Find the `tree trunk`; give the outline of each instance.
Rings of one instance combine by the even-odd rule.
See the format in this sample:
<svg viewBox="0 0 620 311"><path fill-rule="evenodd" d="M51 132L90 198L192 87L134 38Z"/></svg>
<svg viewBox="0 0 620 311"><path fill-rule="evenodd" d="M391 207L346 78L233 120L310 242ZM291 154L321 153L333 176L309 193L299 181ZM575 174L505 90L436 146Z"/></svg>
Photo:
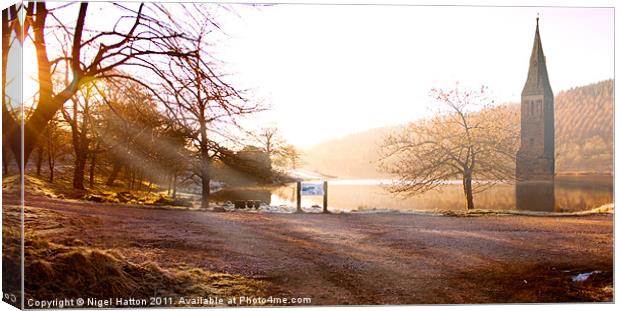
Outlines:
<svg viewBox="0 0 620 311"><path fill-rule="evenodd" d="M48 153L48 165L50 174L49 177L49 181L52 182L54 181L54 175L55 159L51 156L49 152Z"/></svg>
<svg viewBox="0 0 620 311"><path fill-rule="evenodd" d="M41 146L39 146L37 152L36 171L36 175L40 177L41 171L43 160L43 147Z"/></svg>
<svg viewBox="0 0 620 311"><path fill-rule="evenodd" d="M463 178L463 182L464 192L466 200L466 208L469 210L474 209L473 195L472 180L472 176L471 172L466 171L464 174Z"/></svg>
<svg viewBox="0 0 620 311"><path fill-rule="evenodd" d="M66 115L65 118L70 125L71 128L73 148L75 156L74 166L73 185L74 189L84 190L84 177L86 165L86 162L88 158L89 143L87 135L87 127L88 105L86 101L82 115L82 123L80 124L78 120L78 103L76 99L73 99L73 114L72 118Z"/></svg>
<svg viewBox="0 0 620 311"><path fill-rule="evenodd" d="M16 44L22 45L20 41L11 43L13 36L13 31L16 34L23 31L17 10L17 6L15 4L6 9L2 10L2 66L1 75L2 83L1 91L2 107L2 121L3 163L4 173L8 175L11 153L20 173L22 167L21 163L22 155L21 141L22 134L21 123L16 120L11 112L15 112L22 108L16 107L22 103L14 104L6 93L7 81L7 66L9 62L9 52L11 45ZM29 14L30 14L34 4L24 5Z"/></svg>
<svg viewBox="0 0 620 311"><path fill-rule="evenodd" d="M92 189L94 185L94 177L96 165L96 151L93 151L91 154L90 168L89 171L89 185Z"/></svg>
<svg viewBox="0 0 620 311"><path fill-rule="evenodd" d="M130 180L130 184L129 188L132 190L134 189L135 185L136 178L136 174L135 169L132 168L130 172L131 179Z"/></svg>
<svg viewBox="0 0 620 311"><path fill-rule="evenodd" d="M86 159L87 161L86 155L82 152L77 152L76 155L73 180L73 185L74 189L78 189L83 190L85 189L84 184L84 178L86 163Z"/></svg>
<svg viewBox="0 0 620 311"><path fill-rule="evenodd" d="M137 177L137 189L138 191L142 191L143 183L143 179L142 174L139 174Z"/></svg>
<svg viewBox="0 0 620 311"><path fill-rule="evenodd" d="M114 183L118 175L122 168L122 165L119 163L115 161L113 164L113 166L112 171L107 180L106 183L107 186L112 186Z"/></svg>
<svg viewBox="0 0 620 311"><path fill-rule="evenodd" d="M172 184L172 175L168 175L170 176L166 176L167 182L168 182L167 189L167 195L170 195L171 194Z"/></svg>
<svg viewBox="0 0 620 311"><path fill-rule="evenodd" d="M22 173L22 159L25 159L26 164L27 162L25 153L22 158L21 147L22 147L21 142L23 136L19 126L15 126L13 129L9 129L9 134L7 135L8 145L9 146L19 173ZM3 127L5 126L3 123Z"/></svg>
<svg viewBox="0 0 620 311"><path fill-rule="evenodd" d="M177 173L175 172L173 176L172 193L172 198L176 199L177 189Z"/></svg>
<svg viewBox="0 0 620 311"><path fill-rule="evenodd" d="M209 207L210 185L210 160L208 151L209 149L208 143L207 128L207 123L204 118L204 115L199 116L200 128L200 150L201 170L202 191L201 204L201 208L205 209ZM197 77L199 81L201 77ZM203 114L205 109L202 109Z"/></svg>
<svg viewBox="0 0 620 311"><path fill-rule="evenodd" d="M201 204L201 208L205 209L208 208L209 204L208 204L210 193L210 179L207 174L206 174L202 176L202 191Z"/></svg>
<svg viewBox="0 0 620 311"><path fill-rule="evenodd" d="M47 45L45 39L46 20L48 13L45 3L36 1L36 9L31 24L34 39L33 41L37 57L37 61L39 92L38 102L33 112L23 126L23 149L21 142L22 129L14 119L7 134L12 152L16 157L16 161L20 169L27 164L30 155L39 142L41 134L54 115L61 109L62 105L76 93L82 77L79 66L82 33L88 4L81 3L73 39L73 48L71 53L74 78L66 88L55 95L53 94L54 86L52 79L52 65L47 56ZM5 112L3 108L3 120Z"/></svg>
<svg viewBox="0 0 620 311"><path fill-rule="evenodd" d="M2 160L3 172L4 176L7 176L9 172L8 167L8 161L7 156L8 158L7 147L6 149L3 145L2 152Z"/></svg>
<svg viewBox="0 0 620 311"><path fill-rule="evenodd" d="M147 187L147 197L151 192L152 182L150 179Z"/></svg>
<svg viewBox="0 0 620 311"><path fill-rule="evenodd" d="M8 139L9 130L14 127L16 122L10 113L7 107L12 105L10 99L6 97L7 75L7 70L8 58L11 36L11 30L10 25L15 22L16 18L8 13L10 13L9 9L2 10L1 28L2 34L2 63L1 80L2 88L1 92L2 106L2 163L4 176L8 175L8 155L7 151L10 147Z"/></svg>

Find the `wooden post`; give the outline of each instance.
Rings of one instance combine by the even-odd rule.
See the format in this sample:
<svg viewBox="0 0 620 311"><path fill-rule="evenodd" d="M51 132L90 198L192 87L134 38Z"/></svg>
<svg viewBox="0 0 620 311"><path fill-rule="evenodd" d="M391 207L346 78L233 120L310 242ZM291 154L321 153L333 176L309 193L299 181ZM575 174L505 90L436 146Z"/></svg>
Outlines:
<svg viewBox="0 0 620 311"><path fill-rule="evenodd" d="M328 183L329 182L325 181L323 183L323 189L324 193L323 198L323 213L328 213L327 207L328 201Z"/></svg>
<svg viewBox="0 0 620 311"><path fill-rule="evenodd" d="M299 181L297 182L296 191L297 208L297 212L300 213L302 212L301 207L301 182Z"/></svg>

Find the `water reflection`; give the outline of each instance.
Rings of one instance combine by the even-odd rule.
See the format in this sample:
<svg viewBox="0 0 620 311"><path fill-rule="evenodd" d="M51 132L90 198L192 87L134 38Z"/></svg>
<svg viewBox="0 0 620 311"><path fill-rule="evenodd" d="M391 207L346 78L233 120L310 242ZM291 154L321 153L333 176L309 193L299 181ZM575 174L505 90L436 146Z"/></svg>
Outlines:
<svg viewBox="0 0 620 311"><path fill-rule="evenodd" d="M555 187L554 182L520 182L516 184L516 207L518 210L541 211L550 212L555 211Z"/></svg>
<svg viewBox="0 0 620 311"><path fill-rule="evenodd" d="M561 176L556 178L555 183L511 184L499 184L481 193L475 194L475 203L477 208L495 210L525 210L567 212L588 210L613 202L613 176L579 176L571 177ZM377 210L460 210L464 209L464 201L462 187L458 184L447 184L444 188L408 198L396 197L388 192L385 186L386 180L335 180L330 182L329 203L330 210L350 211ZM286 205L295 206L295 196L294 185L271 189L271 205ZM322 205L322 197L302 197L302 206Z"/></svg>
<svg viewBox="0 0 620 311"><path fill-rule="evenodd" d="M241 200L246 201L261 201L258 203L263 203L268 205L272 205L271 197L272 199L272 190L264 189L242 189L236 188L234 189L223 189L213 194L213 200L218 201L232 201L232 202Z"/></svg>

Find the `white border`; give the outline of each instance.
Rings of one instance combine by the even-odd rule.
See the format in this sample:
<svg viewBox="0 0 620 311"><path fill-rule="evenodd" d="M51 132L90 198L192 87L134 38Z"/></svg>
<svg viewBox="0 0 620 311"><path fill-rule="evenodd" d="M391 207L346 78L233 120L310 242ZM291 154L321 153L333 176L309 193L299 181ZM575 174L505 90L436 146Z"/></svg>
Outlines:
<svg viewBox="0 0 620 311"><path fill-rule="evenodd" d="M617 7L617 2L608 0L525 0L507 0L503 1L493 0L393 0L386 1L374 0L325 0L321 1L311 0L265 0L261 1L241 0L228 0L212 1L196 0L183 2L208 2L235 3L278 3L317 4L357 4L368 5L372 4L413 5L438 5L461 6L525 6L590 7ZM394 308L400 310L490 310L497 308L508 311L517 310L553 310L571 311L576 310L612 310L614 304L585 304L564 303L560 304L490 304L468 305L428 305L373 307L319 307L323 310L363 310L368 311L383 310ZM614 145L620 147L620 138L615 135L615 130L620 123L614 116ZM618 258L616 254L618 243L614 231L614 267L618 267ZM0 0L0 5L3 9L18 1ZM620 179L614 165L614 199L616 187ZM1 301L0 310L14 310L12 306ZM182 2L171 0L142 0L146 2ZM614 23L615 30L614 35L615 43L618 35L618 25ZM614 285L618 285L618 274L614 273ZM614 115L615 113L615 100L618 94L616 87L614 93ZM617 163L618 155L614 148L614 163ZM286 310L301 310L309 308L295 307ZM249 310L254 308L235 308L235 310ZM614 72L617 71L618 65L614 60ZM179 310L178 308L156 310ZM89 0L101 2L110 0ZM614 215L614 230L616 221L616 215ZM201 310L196 307L189 310ZM129 2L121 0L116 2Z"/></svg>

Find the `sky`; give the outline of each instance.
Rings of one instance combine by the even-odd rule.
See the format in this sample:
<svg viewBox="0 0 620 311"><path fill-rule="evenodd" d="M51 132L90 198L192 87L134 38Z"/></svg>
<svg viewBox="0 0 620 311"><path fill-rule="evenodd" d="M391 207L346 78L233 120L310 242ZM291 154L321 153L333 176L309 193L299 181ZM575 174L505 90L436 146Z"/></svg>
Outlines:
<svg viewBox="0 0 620 311"><path fill-rule="evenodd" d="M560 91L614 77L614 17L612 8L437 6L321 5L285 4L266 6L231 5L229 11L220 11L217 19L225 35L217 35L211 52L221 61L232 85L249 90L247 97L270 108L265 112L252 116L246 123L249 129L276 126L287 141L299 147L306 148L321 142L374 128L402 124L432 115L429 91L433 88L451 89L458 81L460 86L478 89L482 85L487 85L497 103L518 102L526 78L537 18L540 17L540 31L552 87L556 94ZM35 62L24 62L26 75L34 76ZM25 55L35 55L26 48ZM25 90L29 83L25 77ZM76 17L69 15L62 20Z"/></svg>
<svg viewBox="0 0 620 311"><path fill-rule="evenodd" d="M461 86L475 88L487 85L498 103L520 101L520 93L525 82L534 36L537 15L540 16L540 31L552 86L556 94L560 91L614 77L614 38L613 9L577 8L418 6L278 5L261 7L233 6L235 14L221 16L219 22L227 37L216 44L216 56L222 60L236 85L250 89L252 97L270 106L270 110L255 117L257 125L277 126L288 141L300 147L307 147L320 142L373 128L401 124L429 116L431 103L428 94L432 88L453 88L458 81Z"/></svg>

